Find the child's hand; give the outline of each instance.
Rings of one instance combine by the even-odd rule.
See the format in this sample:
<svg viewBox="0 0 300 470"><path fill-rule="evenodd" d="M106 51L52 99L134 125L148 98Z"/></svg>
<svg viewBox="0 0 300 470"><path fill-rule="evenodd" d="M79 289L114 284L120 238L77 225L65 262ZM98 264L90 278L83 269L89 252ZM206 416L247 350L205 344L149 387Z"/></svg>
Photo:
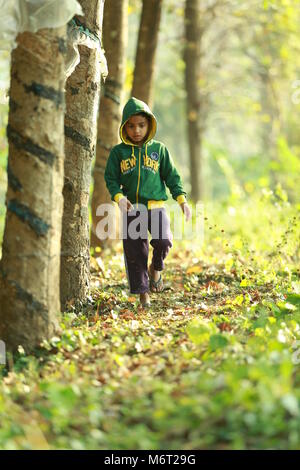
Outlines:
<svg viewBox="0 0 300 470"><path fill-rule="evenodd" d="M125 197L121 198L118 204L121 211L123 212L127 212L134 209L134 208L130 201Z"/></svg>
<svg viewBox="0 0 300 470"><path fill-rule="evenodd" d="M192 216L191 211L189 205L185 202L180 205L183 213L185 216L185 220L188 222L191 218L191 214Z"/></svg>

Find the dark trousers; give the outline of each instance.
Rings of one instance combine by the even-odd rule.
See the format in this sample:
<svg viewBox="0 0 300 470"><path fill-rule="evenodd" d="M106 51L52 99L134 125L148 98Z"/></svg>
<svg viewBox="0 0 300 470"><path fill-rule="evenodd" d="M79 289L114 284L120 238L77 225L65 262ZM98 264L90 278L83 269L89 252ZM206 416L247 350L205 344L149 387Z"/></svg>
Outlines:
<svg viewBox="0 0 300 470"><path fill-rule="evenodd" d="M164 261L172 245L172 241L173 237L170 228L170 222L165 208L157 208L149 210L145 208L141 210L135 209L122 215L122 222L123 231L122 233L125 265L130 292L134 294L149 292L148 263L149 248L148 233L148 229L151 234L152 238L150 243L153 248L153 253L152 264L155 270L160 271L164 270Z"/></svg>

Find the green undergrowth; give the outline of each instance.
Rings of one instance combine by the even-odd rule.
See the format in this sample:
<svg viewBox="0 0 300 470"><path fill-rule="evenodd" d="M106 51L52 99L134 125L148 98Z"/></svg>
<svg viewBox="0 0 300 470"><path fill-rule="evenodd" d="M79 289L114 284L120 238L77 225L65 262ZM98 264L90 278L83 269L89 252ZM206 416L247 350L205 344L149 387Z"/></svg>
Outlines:
<svg viewBox="0 0 300 470"><path fill-rule="evenodd" d="M204 208L204 241L175 240L164 270L165 291L161 294L152 294L152 309L146 311L140 310L137 296L129 295L120 243L102 252L102 264L92 259L92 292L80 308L72 308L61 316L61 334L44 343L35 355L26 355L21 347L16 357L9 357L8 367L2 367L2 382L0 386L0 447L4 449L229 449L300 449L300 326L299 235L299 208L289 204L282 192L262 191L243 201L235 201L216 207L212 203Z"/></svg>

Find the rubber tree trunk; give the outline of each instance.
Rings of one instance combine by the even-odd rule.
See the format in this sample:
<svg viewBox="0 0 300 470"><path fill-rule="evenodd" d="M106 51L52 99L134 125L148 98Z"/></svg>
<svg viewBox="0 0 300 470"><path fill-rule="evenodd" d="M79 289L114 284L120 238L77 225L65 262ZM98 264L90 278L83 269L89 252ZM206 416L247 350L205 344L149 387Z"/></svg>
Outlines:
<svg viewBox="0 0 300 470"><path fill-rule="evenodd" d="M95 255L97 255L97 247L106 245L112 242L112 239L100 240L96 234L96 226L103 217L96 217L96 210L101 204L112 202L104 181L104 173L107 160L111 148L118 143L119 139L118 134L118 130L120 125L122 110L122 91L124 87L126 67L126 51L128 39L128 0L115 0L106 2L104 10L103 31L103 41L109 70L109 74L102 88L102 92L98 120L98 127L96 151L96 161L94 167L93 174L92 217L91 246L96 247ZM116 210L116 219L118 214Z"/></svg>
<svg viewBox="0 0 300 470"><path fill-rule="evenodd" d="M134 77L132 91L132 96L142 100L152 107L153 103L153 87L154 81L155 59L158 41L158 37L162 6L162 0L144 0L143 5L140 24L137 47L135 64Z"/></svg>
<svg viewBox="0 0 300 470"><path fill-rule="evenodd" d="M18 36L18 47L12 52L9 114L7 132L9 148L7 171L8 177L8 186L6 198L7 209L4 234L2 258L0 266L0 339L5 342L7 350L14 352L20 344L29 353L44 339L48 339L57 332L60 307L58 292L59 286L60 245L63 202L62 194L63 180L64 134L64 87L65 83L64 60L66 33L66 26L55 29L44 29L36 34L24 33Z"/></svg>
<svg viewBox="0 0 300 470"><path fill-rule="evenodd" d="M200 0L186 0L185 7L185 46L184 50L185 72L185 83L187 98L187 123L190 163L191 199L195 202L201 199L203 193L203 189L201 177L202 168L200 114L201 110L200 84L201 62L201 37L200 14Z"/></svg>
<svg viewBox="0 0 300 470"><path fill-rule="evenodd" d="M84 300L89 291L90 279L89 230L89 210L88 206L91 176L91 165L95 152L97 116L100 86L100 69L99 52L95 49L91 49L85 46L79 46L80 56L80 62L68 80L66 86L65 149L64 205L62 235L61 279L60 290L62 308L66 309L71 304L78 304ZM95 38L101 38L104 0L79 0L85 15L76 17L84 27Z"/></svg>

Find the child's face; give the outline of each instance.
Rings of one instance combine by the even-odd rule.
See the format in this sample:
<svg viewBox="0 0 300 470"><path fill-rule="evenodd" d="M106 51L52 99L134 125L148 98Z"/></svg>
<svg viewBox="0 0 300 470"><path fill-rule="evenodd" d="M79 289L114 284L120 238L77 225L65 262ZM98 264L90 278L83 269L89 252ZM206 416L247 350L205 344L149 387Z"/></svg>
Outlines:
<svg viewBox="0 0 300 470"><path fill-rule="evenodd" d="M137 115L133 115L135 116L130 117L126 124L125 125L125 129L128 136L131 141L135 144L139 144L143 142L148 132L149 124L147 118L143 116Z"/></svg>

